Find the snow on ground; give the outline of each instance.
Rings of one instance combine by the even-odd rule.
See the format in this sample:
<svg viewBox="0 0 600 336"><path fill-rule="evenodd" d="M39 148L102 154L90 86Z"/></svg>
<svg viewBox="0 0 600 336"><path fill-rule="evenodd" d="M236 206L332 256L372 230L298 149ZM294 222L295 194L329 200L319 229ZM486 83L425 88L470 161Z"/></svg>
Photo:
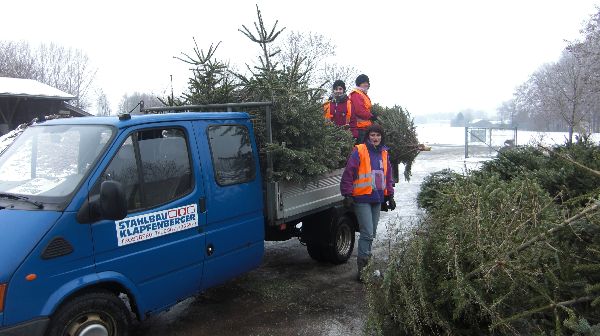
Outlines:
<svg viewBox="0 0 600 336"><path fill-rule="evenodd" d="M423 179L432 173L447 168L455 171L461 173L471 170L477 169L484 160L489 160L489 158L464 158L464 149L462 145L432 145L432 150L428 152L421 152L414 163L412 169L412 175L410 181L401 180L395 187L395 192L394 196L397 206L396 210L389 212L381 212L376 244L381 244L389 238L396 235L399 231L403 231L415 225L423 211L417 206L416 199Z"/></svg>

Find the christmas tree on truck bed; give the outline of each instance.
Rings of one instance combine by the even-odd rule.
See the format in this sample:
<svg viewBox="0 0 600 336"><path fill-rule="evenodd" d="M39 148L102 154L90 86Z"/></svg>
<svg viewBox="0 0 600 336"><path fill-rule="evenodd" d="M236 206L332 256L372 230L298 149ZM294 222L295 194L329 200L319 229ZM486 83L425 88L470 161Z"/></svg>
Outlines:
<svg viewBox="0 0 600 336"><path fill-rule="evenodd" d="M192 105L237 102L248 102L269 101L273 103L271 119L273 135L273 142L269 144L265 136L266 115L264 110L259 109L247 111L252 114L255 131L262 158L268 152L272 154L274 168L272 176L275 180L305 183L318 176L344 166L354 142L350 132L346 129L338 127L323 117L322 101L325 91L323 85L316 87L310 84L314 81L315 69L300 49L285 62L276 57L281 51L274 43L285 28L277 29L278 21L270 28L265 27L261 12L257 7L257 20L254 24L254 31L243 25L240 32L260 47L261 52L255 65L246 65L247 73L232 69L228 63L215 59L215 53L219 45L211 45L207 52L202 51L196 44L192 55L185 54L181 57L176 57L192 66L193 75L188 82L188 90L179 98L169 97L163 101L167 105ZM382 121L388 132L388 145L393 149L390 154L394 162L406 164L405 177L410 176L410 166L416 156L416 152L402 149L402 152L394 153L398 141L408 141L412 144L417 142L414 128L408 114L401 107L390 109L383 108Z"/></svg>

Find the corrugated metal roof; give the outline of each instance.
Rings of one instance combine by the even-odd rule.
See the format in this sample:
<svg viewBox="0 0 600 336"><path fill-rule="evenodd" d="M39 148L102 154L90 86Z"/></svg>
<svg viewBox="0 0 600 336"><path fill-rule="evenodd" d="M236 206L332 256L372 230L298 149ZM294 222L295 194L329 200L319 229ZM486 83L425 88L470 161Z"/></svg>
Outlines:
<svg viewBox="0 0 600 336"><path fill-rule="evenodd" d="M77 99L76 97L55 88L32 79L25 79L6 77L0 77L0 97L18 97L39 98L69 100Z"/></svg>

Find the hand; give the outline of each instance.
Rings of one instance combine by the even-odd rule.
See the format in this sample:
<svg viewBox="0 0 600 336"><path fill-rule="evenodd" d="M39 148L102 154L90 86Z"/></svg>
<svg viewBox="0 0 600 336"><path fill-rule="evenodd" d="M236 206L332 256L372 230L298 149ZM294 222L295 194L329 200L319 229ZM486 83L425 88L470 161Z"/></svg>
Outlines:
<svg viewBox="0 0 600 336"><path fill-rule="evenodd" d="M350 196L345 196L343 202L344 207L348 209L351 209L353 207L354 203L354 199Z"/></svg>
<svg viewBox="0 0 600 336"><path fill-rule="evenodd" d="M391 211L395 210L396 206L396 203L393 197L390 197L390 198L387 204L388 209Z"/></svg>
<svg viewBox="0 0 600 336"><path fill-rule="evenodd" d="M396 204L394 199L393 196L392 196L389 195L384 197L384 202L386 209L392 211L396 208Z"/></svg>
<svg viewBox="0 0 600 336"><path fill-rule="evenodd" d="M385 202L381 203L381 207L380 211L388 212L386 211L388 211L388 206L386 202L384 201Z"/></svg>
<svg viewBox="0 0 600 336"><path fill-rule="evenodd" d="M375 121L379 119L378 118L377 114L373 112L371 117L370 119L371 121Z"/></svg>

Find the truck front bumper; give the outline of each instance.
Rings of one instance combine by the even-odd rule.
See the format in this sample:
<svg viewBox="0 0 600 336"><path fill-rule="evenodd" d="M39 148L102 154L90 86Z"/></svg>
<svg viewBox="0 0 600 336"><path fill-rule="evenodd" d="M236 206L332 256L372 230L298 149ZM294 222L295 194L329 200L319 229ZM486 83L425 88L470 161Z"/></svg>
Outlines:
<svg viewBox="0 0 600 336"><path fill-rule="evenodd" d="M41 318L39 319L31 320L17 325L6 328L0 328L0 336L34 336L43 335L46 329L49 322L49 318Z"/></svg>

